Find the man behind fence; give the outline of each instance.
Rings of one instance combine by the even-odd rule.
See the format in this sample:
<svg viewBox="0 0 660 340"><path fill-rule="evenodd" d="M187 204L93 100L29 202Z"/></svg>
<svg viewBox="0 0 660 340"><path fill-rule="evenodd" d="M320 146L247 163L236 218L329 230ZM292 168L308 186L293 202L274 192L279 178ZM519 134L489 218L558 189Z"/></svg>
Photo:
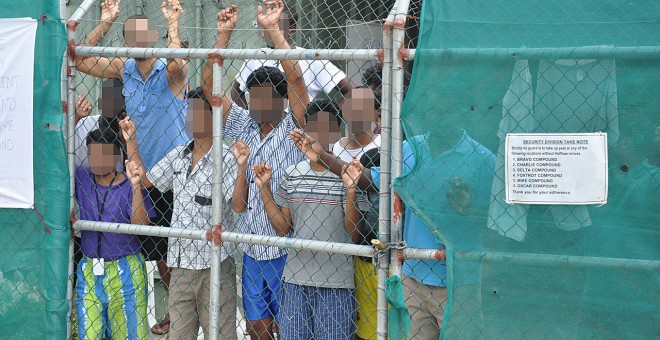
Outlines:
<svg viewBox="0 0 660 340"><path fill-rule="evenodd" d="M133 120L139 132L137 136L140 150L145 165L148 170L176 146L185 143L188 139L185 132L187 69L185 62L179 58L173 59L139 58L132 59L76 56L76 66L79 71L97 77L122 79L127 113ZM157 43L158 35L152 22L145 15L135 15L128 18L123 26L123 35L127 47L152 47ZM101 4L101 22L87 35L87 41L83 45L94 46L108 33L114 22L120 15L120 0L107 0ZM161 9L167 25L168 48L180 48L178 28L179 20L183 14L183 9L178 0L168 0L169 8L164 1ZM146 253L149 260L159 260L158 268L165 285L169 284L169 274L164 262L167 248L166 238L147 238L145 243ZM164 193L151 189L149 195L155 204L157 216L151 221L158 225L169 226L171 214L172 196L171 192Z"/></svg>
<svg viewBox="0 0 660 340"><path fill-rule="evenodd" d="M228 147L223 145L213 146L212 108L199 88L189 92L188 113L186 120L186 129L193 138L191 142L178 146L170 152L143 176L143 185L148 188L153 186L162 191L172 190L174 194L174 211L171 227L204 230L211 230L212 198L213 148L218 147L222 148L224 166L223 181L223 209L222 225L231 228L234 219L228 205L235 193L234 186L237 170L236 159ZM171 282L168 303L169 307L170 325L168 337L175 339L196 339L201 324L206 339L208 332L210 301L210 269L212 250L211 244L205 241L176 238L169 238L168 257L168 265L171 269ZM235 320L236 316L236 287L235 264L232 255L234 248L233 243L224 243L221 249L221 286L220 297L221 305L220 324L221 338L227 339L236 338ZM141 166L135 138L135 126L128 117L121 121L121 127L131 139L127 139L128 153L136 152L133 160L128 164Z"/></svg>
<svg viewBox="0 0 660 340"><path fill-rule="evenodd" d="M248 80L248 89L250 93L250 110L248 111L236 105L226 96L221 97L224 113L224 131L226 139L234 141L244 141L250 149L250 166L267 160L273 164L273 186L279 185L286 168L301 161L304 157L287 136L297 126L304 126L305 108L309 102L305 85L298 64L288 59L281 62L285 74L275 68L262 67L251 74ZM242 280L243 304L247 321L248 332L253 339L272 339L275 328L273 321L279 310L279 298L282 272L286 258L286 250L274 247L241 244L244 254ZM239 176L236 186L239 191L245 194L246 201L235 203L235 210L240 213L237 225L238 230L243 233L276 236L265 211L258 189L252 181L254 174L248 166L245 176ZM259 7L257 20L278 49L290 49L277 25L284 7L281 1L264 2L265 8ZM236 23L238 10L233 6L221 11L218 15L218 38L214 48L226 48ZM205 95L210 96L213 84L212 73L213 60L209 59L203 72ZM291 113L284 113L284 97L288 97Z"/></svg>
<svg viewBox="0 0 660 340"><path fill-rule="evenodd" d="M403 141L402 156L403 160L402 174L407 175L415 166L415 162L431 162L430 166L438 169L433 178L437 178L443 180L437 184L437 195L443 199L443 204L436 208L441 209L444 219L441 223L459 226L474 226L474 216L485 216L488 203L488 189L492 182L492 175L494 171L495 157L493 153L473 139L462 129L447 130L443 136L422 135L413 137L420 146L417 153L422 156L417 160L408 141ZM411 339L435 339L439 337L442 326L444 310L447 303L446 275L446 265L439 261L406 259L402 265L403 285L406 297L405 302L411 316ZM438 242L430 230L410 208L405 207L404 238L408 247L419 248L441 249L445 246ZM336 156L325 151L320 144L301 130L291 132L292 139L311 161L322 160L334 174L341 174L346 163ZM365 190L380 189L380 167L373 167L362 172L357 186ZM470 301L470 305L461 306L455 312L479 314L481 299L476 295L474 301ZM467 280L455 284L471 288L479 282ZM444 151L437 152L437 148L432 151L429 147L429 137L434 145L444 147ZM461 275L465 277L480 277L476 267L474 275ZM416 178L415 180L424 181L429 179ZM357 159L351 162L358 163Z"/></svg>
<svg viewBox="0 0 660 340"><path fill-rule="evenodd" d="M147 339L147 284L145 260L141 253L140 241L136 235L88 231L81 231L81 245L83 256L77 267L77 290L76 309L78 320L78 339L101 339L106 335L115 339ZM109 129L100 130L96 129L89 133L86 140L89 152L89 160L90 170L80 165L76 170L76 198L80 208L80 217L85 220L108 222L139 224L148 224L149 214L153 215L152 205L149 199L145 199L140 182L140 169L128 166L126 173L116 171L117 164L122 162L121 143L116 132Z"/></svg>
<svg viewBox="0 0 660 340"><path fill-rule="evenodd" d="M282 339L351 339L354 333L355 306L352 256L305 250L291 250L288 255L283 276L281 303L282 307L278 319ZM271 223L278 235L329 242L354 243L358 241L361 232L355 227L362 214L351 208L354 215L350 221L344 221L344 204L350 208L358 203L357 199L347 202L342 179L328 171L325 165L304 160L287 168L285 177L274 196L269 182L272 175L272 167L264 163L254 165L255 181L260 189L262 198ZM334 103L327 100L312 101L307 111L310 116L317 115L335 116L329 123L341 125L341 113ZM316 131L322 143L327 144L332 140L325 129ZM360 202L360 210L367 210L366 198ZM329 121L318 116L318 122Z"/></svg>

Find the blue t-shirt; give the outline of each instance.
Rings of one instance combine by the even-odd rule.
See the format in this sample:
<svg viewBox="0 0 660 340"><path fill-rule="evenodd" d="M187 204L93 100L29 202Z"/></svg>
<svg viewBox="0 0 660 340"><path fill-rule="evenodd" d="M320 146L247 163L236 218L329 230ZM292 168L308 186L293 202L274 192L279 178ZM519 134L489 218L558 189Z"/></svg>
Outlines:
<svg viewBox="0 0 660 340"><path fill-rule="evenodd" d="M162 59L157 59L150 74L144 82L139 72L135 59L129 59L124 63L123 86L123 94L125 98L126 111L136 125L138 146L141 157L147 169L151 169L155 164L177 146L185 144L189 139L185 131L185 117L187 113L187 104L185 99L180 99L171 91L166 70L166 61Z"/></svg>
<svg viewBox="0 0 660 340"><path fill-rule="evenodd" d="M419 178L428 187L432 190L439 206L434 206L435 210L442 210L442 220L438 222L450 226L466 224L464 218L453 211L446 200L447 192L452 189L445 180L458 176L468 181L473 189L479 188L470 206L486 209L488 204L488 199L496 157L489 150L470 138L464 131L463 134L454 146L436 156L430 153L424 136L413 137L420 147L419 153L423 157L422 162L432 162L431 168L435 169L432 178L437 182L430 182L429 177ZM407 246L413 248L444 249L444 245L437 241L436 237L412 209L406 204L405 213L403 236ZM424 284L434 286L446 286L446 265L444 261L406 259L402 267L402 273ZM412 148L408 142L404 140L402 151L403 164L402 169L402 176L409 174L415 165L415 160ZM375 167L370 170L375 186L380 187L380 167Z"/></svg>

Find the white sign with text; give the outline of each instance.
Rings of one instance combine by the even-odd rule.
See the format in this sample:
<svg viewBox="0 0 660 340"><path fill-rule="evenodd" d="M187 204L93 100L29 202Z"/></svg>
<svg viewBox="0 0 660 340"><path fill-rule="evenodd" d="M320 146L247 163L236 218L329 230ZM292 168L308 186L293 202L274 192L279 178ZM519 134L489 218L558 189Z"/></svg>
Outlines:
<svg viewBox="0 0 660 340"><path fill-rule="evenodd" d="M607 133L563 133L551 134L517 133L507 134L505 147L506 151L506 202L510 204L565 204L574 205L603 204L607 203L608 180Z"/></svg>
<svg viewBox="0 0 660 340"><path fill-rule="evenodd" d="M30 18L11 18L9 19L0 19L0 208L32 208L34 204L33 150L33 82L35 41L37 26L37 21Z"/></svg>

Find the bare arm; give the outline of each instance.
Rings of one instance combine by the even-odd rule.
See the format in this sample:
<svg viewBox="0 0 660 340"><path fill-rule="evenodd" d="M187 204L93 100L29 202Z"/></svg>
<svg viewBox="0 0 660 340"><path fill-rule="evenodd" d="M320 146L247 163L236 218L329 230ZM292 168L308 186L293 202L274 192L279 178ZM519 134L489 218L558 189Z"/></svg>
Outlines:
<svg viewBox="0 0 660 340"><path fill-rule="evenodd" d="M274 200L271 188L270 180L272 176L272 167L268 166L263 163L253 166L253 170L255 173L255 182L259 188L263 203L271 224L278 236L285 236L291 230L292 226L291 213L289 209L277 205Z"/></svg>
<svg viewBox="0 0 660 340"><path fill-rule="evenodd" d="M306 85L304 81L299 63L291 60L282 60L281 64L287 80L287 85L289 105L299 127L304 128L305 124L305 111L309 101ZM258 12L257 19L262 28L265 30L276 49L290 49L290 46L279 27L280 16L285 6L281 0L264 2L265 8L258 6Z"/></svg>
<svg viewBox="0 0 660 340"><path fill-rule="evenodd" d="M168 48L181 48L178 26L179 28L179 20L183 14L183 9L179 0L168 0L168 3L171 9L167 9L164 1L162 4L161 9L166 21L169 40ZM185 94L186 88L187 63L181 58L173 58L167 60L167 71L170 88L175 95L181 99Z"/></svg>
<svg viewBox="0 0 660 340"><path fill-rule="evenodd" d="M241 141L233 142L233 151L234 155L237 160L237 174L236 181L232 195L232 208L234 211L239 213L244 211L247 207L249 188L246 175L247 163L250 151L247 145Z"/></svg>
<svg viewBox="0 0 660 340"><path fill-rule="evenodd" d="M106 78L120 78L123 71L123 60L119 58L91 57L80 56L76 55L75 58L76 69L81 72L97 77ZM79 45L81 46L95 46L110 29L115 21L120 16L119 8L120 0L107 0L101 4L101 21L87 36L86 42Z"/></svg>
<svg viewBox="0 0 660 340"><path fill-rule="evenodd" d="M347 98L350 92L354 87L350 80L348 78L344 78L339 82L335 88L341 93L341 95L336 102L341 107L344 103L346 96Z"/></svg>
<svg viewBox="0 0 660 340"><path fill-rule="evenodd" d="M146 176L140 174L144 172L143 168L136 166L134 163L127 167L127 175L131 184L133 194L131 206L132 210L130 223L133 224L144 225L149 224L149 220L145 205L144 198L142 193L141 178Z"/></svg>
<svg viewBox="0 0 660 340"><path fill-rule="evenodd" d="M228 46L230 38L236 24L238 14L238 10L234 4L230 7L222 10L217 14L217 40L213 48L216 49L224 49ZM202 87L204 94L207 98L211 98L213 86L213 58L208 58L203 69L202 78L203 80ZM221 98L223 110L223 124L225 124L229 115L232 102L226 95L221 95Z"/></svg>
<svg viewBox="0 0 660 340"><path fill-rule="evenodd" d="M361 174L364 168L360 163L354 159L351 163L344 165L342 169L342 180L346 189L346 208L344 222L344 227L349 236L350 236L353 243L359 243L361 234L363 234L364 224L364 218L358 207L358 197L356 185L356 180Z"/></svg>
<svg viewBox="0 0 660 340"><path fill-rule="evenodd" d="M136 172L141 178L143 187L147 189L153 187L153 185L146 175L146 169L141 158L136 138L136 129L134 124L130 117L128 115L119 122L120 127L126 146L127 159L126 164L126 169L137 167L142 170Z"/></svg>

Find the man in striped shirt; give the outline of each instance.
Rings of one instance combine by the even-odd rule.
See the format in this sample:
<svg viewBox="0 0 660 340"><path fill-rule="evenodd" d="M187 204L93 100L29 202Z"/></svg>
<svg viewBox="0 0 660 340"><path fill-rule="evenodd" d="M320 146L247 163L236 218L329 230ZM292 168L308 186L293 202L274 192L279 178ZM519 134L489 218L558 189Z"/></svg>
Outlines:
<svg viewBox="0 0 660 340"><path fill-rule="evenodd" d="M221 96L223 110L225 139L235 141L242 141L250 148L249 165L267 161L273 165L272 187L276 188L281 182L286 168L302 161L304 157L289 138L288 133L298 127L304 128L305 109L309 101L306 88L300 68L295 61L283 60L281 64L285 74L273 67L263 67L256 70L248 77L247 85L251 100L249 111L237 106L228 96ZM286 250L281 248L240 244L244 252L242 277L243 305L246 314L248 332L252 339L273 339L274 320L279 310L279 298L282 273L286 257ZM254 174L249 166L243 174L238 176L236 186L242 193L242 198L233 203L235 211L239 213L237 228L240 233L277 236L270 224L258 189L254 183ZM258 9L257 20L277 49L291 49L279 28L280 16L284 8L282 1L273 1ZM238 10L233 6L219 12L217 41L214 48L226 48L237 20ZM203 72L205 92L210 99L212 84L212 60L208 60ZM288 98L290 112L284 114L284 98Z"/></svg>

